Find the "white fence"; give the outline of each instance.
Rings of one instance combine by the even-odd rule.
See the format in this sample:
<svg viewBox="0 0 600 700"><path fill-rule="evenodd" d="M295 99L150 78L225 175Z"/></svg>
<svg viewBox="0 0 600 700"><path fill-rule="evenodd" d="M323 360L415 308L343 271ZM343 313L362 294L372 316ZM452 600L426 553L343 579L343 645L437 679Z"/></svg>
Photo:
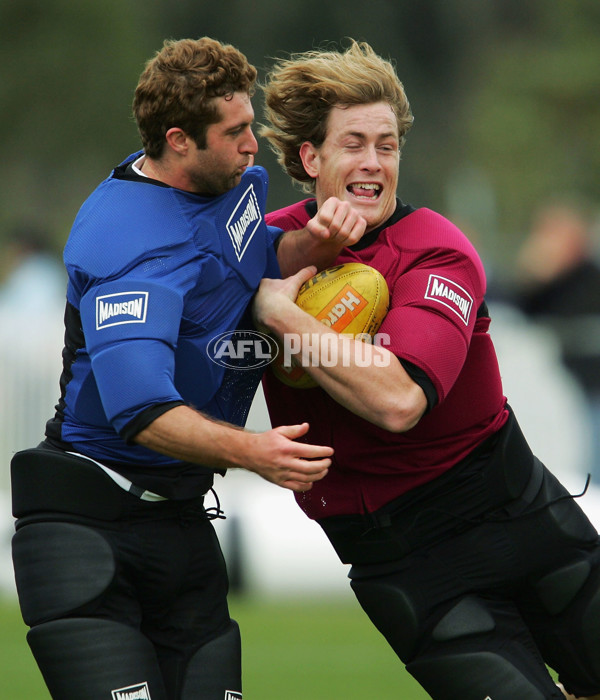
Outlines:
<svg viewBox="0 0 600 700"><path fill-rule="evenodd" d="M59 397L59 382L63 339L62 312L51 313L35 319L20 315L16 312L0 312L0 452L3 467L0 473L0 488L5 489L9 488L9 475L8 464L13 453L17 450L37 445L44 437L45 422L53 415L55 405Z"/></svg>

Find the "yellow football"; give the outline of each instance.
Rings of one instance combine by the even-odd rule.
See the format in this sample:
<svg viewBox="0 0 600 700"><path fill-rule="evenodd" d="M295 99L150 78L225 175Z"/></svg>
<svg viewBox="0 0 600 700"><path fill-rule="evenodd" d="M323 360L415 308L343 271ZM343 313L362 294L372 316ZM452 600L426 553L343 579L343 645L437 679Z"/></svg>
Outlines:
<svg viewBox="0 0 600 700"><path fill-rule="evenodd" d="M346 263L323 270L302 285L295 303L306 312L337 332L364 339L368 336L373 337L377 332L388 310L389 302L389 293L386 281L379 271L365 264L359 263ZM271 366L274 375L287 385L296 388L310 388L316 386L316 382L298 365L291 361L288 365L284 364L286 356L280 343L280 351Z"/></svg>

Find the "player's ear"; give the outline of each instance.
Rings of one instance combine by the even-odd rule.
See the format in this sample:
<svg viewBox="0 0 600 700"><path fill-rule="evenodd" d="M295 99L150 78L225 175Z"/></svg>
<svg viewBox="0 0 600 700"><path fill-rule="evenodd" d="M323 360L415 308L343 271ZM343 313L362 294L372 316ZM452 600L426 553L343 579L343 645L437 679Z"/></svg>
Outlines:
<svg viewBox="0 0 600 700"><path fill-rule="evenodd" d="M166 132L165 137L168 146L174 151L180 155L184 155L187 154L189 137L180 127L172 127Z"/></svg>
<svg viewBox="0 0 600 700"><path fill-rule="evenodd" d="M310 142L306 141L300 146L299 154L306 172L310 177L315 178L319 175L319 153L315 146Z"/></svg>

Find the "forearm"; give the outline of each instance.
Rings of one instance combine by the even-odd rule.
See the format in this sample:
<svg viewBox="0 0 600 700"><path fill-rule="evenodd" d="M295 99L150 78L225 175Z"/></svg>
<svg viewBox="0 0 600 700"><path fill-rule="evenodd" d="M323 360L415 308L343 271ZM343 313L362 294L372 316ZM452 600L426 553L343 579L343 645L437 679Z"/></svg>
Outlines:
<svg viewBox="0 0 600 700"><path fill-rule="evenodd" d="M178 460L195 463L217 468L241 467L241 457L249 447L248 443L252 434L230 425L217 422L209 419L188 406L177 406L158 417L136 436L135 442L150 449Z"/></svg>
<svg viewBox="0 0 600 700"><path fill-rule="evenodd" d="M283 426L261 433L255 433L227 424L213 420L188 407L179 405L164 413L138 434L135 442L155 451L183 461L202 464L214 468L241 468L255 473L268 481L295 491L305 491L311 488L313 482L324 477L331 463L332 448L298 441L308 430L309 425Z"/></svg>
<svg viewBox="0 0 600 700"><path fill-rule="evenodd" d="M426 410L426 398L421 388L408 375L397 358L384 347L348 337L334 332L293 304L286 304L276 312L264 318L267 326L282 341L284 359L292 357L333 398L347 409L380 427L395 432L404 432L416 424Z"/></svg>

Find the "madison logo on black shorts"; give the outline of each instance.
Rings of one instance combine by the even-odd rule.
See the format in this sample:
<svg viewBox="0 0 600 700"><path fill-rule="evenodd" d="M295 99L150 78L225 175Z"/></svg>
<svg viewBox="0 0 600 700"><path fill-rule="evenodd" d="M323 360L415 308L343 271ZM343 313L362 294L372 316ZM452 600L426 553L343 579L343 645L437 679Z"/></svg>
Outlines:
<svg viewBox="0 0 600 700"><path fill-rule="evenodd" d="M112 700L151 700L151 696L149 690L147 682L141 682L143 683L136 684L111 691Z"/></svg>

